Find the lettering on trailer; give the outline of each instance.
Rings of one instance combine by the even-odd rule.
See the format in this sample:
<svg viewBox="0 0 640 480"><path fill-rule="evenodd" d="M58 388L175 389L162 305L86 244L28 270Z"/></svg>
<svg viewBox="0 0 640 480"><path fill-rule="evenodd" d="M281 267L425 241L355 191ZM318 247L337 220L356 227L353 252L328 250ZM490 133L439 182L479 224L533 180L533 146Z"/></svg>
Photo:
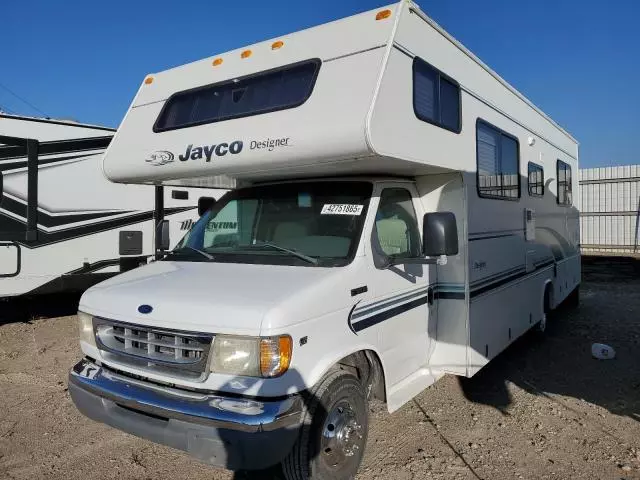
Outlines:
<svg viewBox="0 0 640 480"><path fill-rule="evenodd" d="M181 162L185 162L189 160L205 160L205 162L211 162L213 157L222 157L228 154L236 155L242 152L244 145L243 140L236 140L232 142L224 142L217 144L195 146L191 144L188 145L184 153L178 154L178 158ZM284 137L276 139L267 138L260 140L249 140L249 150L259 150L264 149L271 152L277 148L293 146L290 143L290 137ZM150 154L145 161L153 166L162 166L174 162L175 158L175 154L167 150L159 150Z"/></svg>
<svg viewBox="0 0 640 480"><path fill-rule="evenodd" d="M194 222L192 219L188 219L183 221L182 221L180 226L180 230L183 231L189 230L193 226Z"/></svg>
<svg viewBox="0 0 640 480"><path fill-rule="evenodd" d="M206 229L207 231L228 230L226 229L236 230L237 228L237 222L211 222L207 224Z"/></svg>
<svg viewBox="0 0 640 480"><path fill-rule="evenodd" d="M206 162L210 162L213 155L220 157L224 156L228 153L233 154L239 154L243 148L243 143L240 139L230 143L223 142L218 144L198 146L194 147L192 144L188 145L185 153L179 155L178 157L180 161L197 160L204 158Z"/></svg>
<svg viewBox="0 0 640 480"><path fill-rule="evenodd" d="M209 222L204 229L207 231L230 230L237 230L237 222ZM193 219L188 219L181 222L180 229L182 231L190 230L195 223Z"/></svg>
<svg viewBox="0 0 640 480"><path fill-rule="evenodd" d="M258 140L260 141L252 140L250 143L250 150L259 149L266 149L269 151L273 151L275 148L292 146L289 143L290 137L284 137L286 138L272 139L268 138L264 140Z"/></svg>

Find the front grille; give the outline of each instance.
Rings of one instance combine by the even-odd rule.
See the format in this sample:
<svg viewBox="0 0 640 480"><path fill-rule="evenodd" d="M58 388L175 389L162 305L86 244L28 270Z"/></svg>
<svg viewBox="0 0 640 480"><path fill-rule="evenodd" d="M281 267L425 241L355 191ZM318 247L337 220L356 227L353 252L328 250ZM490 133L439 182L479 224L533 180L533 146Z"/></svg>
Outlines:
<svg viewBox="0 0 640 480"><path fill-rule="evenodd" d="M97 346L101 349L105 358L116 362L158 371L180 377L197 378L206 372L207 362L213 335L172 330L116 322L111 320L94 317L93 322Z"/></svg>

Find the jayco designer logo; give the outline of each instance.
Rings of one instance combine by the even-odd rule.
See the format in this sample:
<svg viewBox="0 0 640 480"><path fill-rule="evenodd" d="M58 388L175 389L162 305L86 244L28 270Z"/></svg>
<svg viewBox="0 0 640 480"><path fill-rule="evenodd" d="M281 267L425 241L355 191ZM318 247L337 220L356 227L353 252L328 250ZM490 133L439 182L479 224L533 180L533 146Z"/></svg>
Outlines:
<svg viewBox="0 0 640 480"><path fill-rule="evenodd" d="M205 159L206 162L210 162L213 156L221 157L227 155L227 153L234 154L239 154L243 148L243 143L241 140L237 140L230 143L223 142L218 144L198 146L188 145L185 152L177 157L181 161Z"/></svg>
<svg viewBox="0 0 640 480"><path fill-rule="evenodd" d="M162 150L151 153L145 161L153 166L161 166L170 163L174 162L174 154L169 151Z"/></svg>

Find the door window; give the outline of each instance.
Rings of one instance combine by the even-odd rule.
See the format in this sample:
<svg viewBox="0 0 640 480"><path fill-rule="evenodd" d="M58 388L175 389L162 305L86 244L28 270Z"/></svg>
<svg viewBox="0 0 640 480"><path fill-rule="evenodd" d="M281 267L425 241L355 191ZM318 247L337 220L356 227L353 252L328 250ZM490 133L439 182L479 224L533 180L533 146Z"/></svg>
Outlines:
<svg viewBox="0 0 640 480"><path fill-rule="evenodd" d="M419 230L415 210L413 206L412 197L409 191L403 188L389 188L382 191L376 217L374 238L385 255L391 257L409 258L419 256L421 251Z"/></svg>

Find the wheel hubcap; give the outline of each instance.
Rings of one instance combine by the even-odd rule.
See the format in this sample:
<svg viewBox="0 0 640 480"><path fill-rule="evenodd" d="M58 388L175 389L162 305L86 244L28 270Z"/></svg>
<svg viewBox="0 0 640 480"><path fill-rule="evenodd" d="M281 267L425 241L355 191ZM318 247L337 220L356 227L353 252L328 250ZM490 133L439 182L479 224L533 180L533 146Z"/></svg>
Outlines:
<svg viewBox="0 0 640 480"><path fill-rule="evenodd" d="M344 400L337 403L329 413L323 427L321 443L322 448L321 453L328 464L334 467L339 467L355 455L362 449L363 437L362 426L358 420L354 411L348 401Z"/></svg>

